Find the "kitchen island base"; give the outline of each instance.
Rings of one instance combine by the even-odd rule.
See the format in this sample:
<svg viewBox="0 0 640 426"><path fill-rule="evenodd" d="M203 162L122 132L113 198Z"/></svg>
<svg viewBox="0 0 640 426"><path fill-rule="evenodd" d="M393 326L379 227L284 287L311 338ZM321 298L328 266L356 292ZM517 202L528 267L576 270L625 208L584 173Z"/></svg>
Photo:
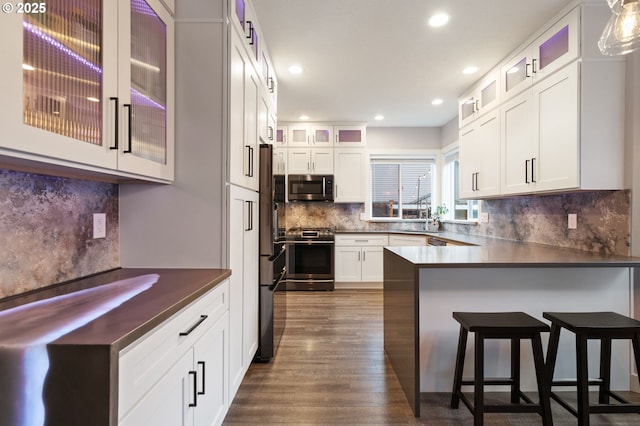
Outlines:
<svg viewBox="0 0 640 426"><path fill-rule="evenodd" d="M503 311L522 311L542 320L542 311L611 311L633 317L632 289L634 268L629 265L595 263L588 265L563 266L557 263L525 267L521 264L505 265L470 265L451 267L441 264L417 264L408 256L399 255L404 248L385 249L384 314L384 344L385 350L414 413L418 418L420 392L451 392L452 387L459 325L451 316L454 311L496 312ZM628 341L613 342L611 385L614 390L630 390L631 367ZM485 359L497 360L486 367L486 376L508 376L510 354L508 342L492 341L485 345ZM555 377L575 377L575 345L571 336L561 336ZM536 384L531 351L524 347L521 352L522 374L522 390L535 392ZM596 342L589 342L589 368L599 369L599 347ZM473 375L472 365L467 365L465 376ZM544 333L543 344L546 351L549 336ZM470 341L466 351L472 352L474 343ZM487 391L504 390L498 387L488 387Z"/></svg>

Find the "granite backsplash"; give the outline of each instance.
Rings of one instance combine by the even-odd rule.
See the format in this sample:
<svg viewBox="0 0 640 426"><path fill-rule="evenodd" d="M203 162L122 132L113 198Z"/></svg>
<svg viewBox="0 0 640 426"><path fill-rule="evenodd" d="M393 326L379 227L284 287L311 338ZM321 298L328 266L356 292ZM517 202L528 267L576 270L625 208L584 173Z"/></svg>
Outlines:
<svg viewBox="0 0 640 426"><path fill-rule="evenodd" d="M76 278L111 269L119 266L118 194L118 185L112 184L48 176L4 170L0 170L0 277L0 298L6 297ZM106 213L106 238L92 239L93 213Z"/></svg>
<svg viewBox="0 0 640 426"><path fill-rule="evenodd" d="M600 191L545 195L520 196L494 200L485 200L480 203L481 210L489 214L489 222L475 225L452 223L444 223L443 228L448 231L518 241L537 243L609 254L629 255L630 251L630 191ZM360 215L364 212L364 204L287 203L287 227L331 227L344 230L424 230L424 222L372 222L360 219ZM570 212L578 214L578 229L571 230L567 229L567 217Z"/></svg>

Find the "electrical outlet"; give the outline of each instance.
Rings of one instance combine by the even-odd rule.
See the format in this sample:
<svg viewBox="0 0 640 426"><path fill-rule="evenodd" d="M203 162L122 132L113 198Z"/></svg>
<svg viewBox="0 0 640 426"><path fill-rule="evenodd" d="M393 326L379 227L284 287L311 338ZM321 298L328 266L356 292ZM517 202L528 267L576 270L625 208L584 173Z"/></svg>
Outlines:
<svg viewBox="0 0 640 426"><path fill-rule="evenodd" d="M489 216L487 212L481 212L479 215L479 222L482 223L488 223L489 219Z"/></svg>
<svg viewBox="0 0 640 426"><path fill-rule="evenodd" d="M577 214L568 214L568 229L577 229Z"/></svg>
<svg viewBox="0 0 640 426"><path fill-rule="evenodd" d="M106 213L93 213L93 239L102 238L106 237Z"/></svg>

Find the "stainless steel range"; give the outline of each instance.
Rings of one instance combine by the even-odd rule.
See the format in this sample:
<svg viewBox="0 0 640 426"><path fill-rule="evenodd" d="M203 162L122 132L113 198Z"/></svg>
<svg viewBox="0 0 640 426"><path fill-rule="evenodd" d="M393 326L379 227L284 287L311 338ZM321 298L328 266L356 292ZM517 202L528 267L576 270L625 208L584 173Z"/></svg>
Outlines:
<svg viewBox="0 0 640 426"><path fill-rule="evenodd" d="M286 234L287 246L287 290L334 290L334 230L330 228L293 228L288 230Z"/></svg>

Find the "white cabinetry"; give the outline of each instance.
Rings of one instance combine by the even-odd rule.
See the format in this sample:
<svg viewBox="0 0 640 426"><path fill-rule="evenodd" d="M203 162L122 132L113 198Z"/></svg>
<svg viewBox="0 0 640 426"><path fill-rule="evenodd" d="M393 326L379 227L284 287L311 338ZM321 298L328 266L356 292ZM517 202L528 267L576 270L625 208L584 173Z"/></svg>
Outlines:
<svg viewBox="0 0 640 426"><path fill-rule="evenodd" d="M229 406L228 385L229 335L228 296L229 286L226 280L175 315L138 341L123 350L119 357L118 423L123 426L135 426L143 424L204 426L221 424Z"/></svg>
<svg viewBox="0 0 640 426"><path fill-rule="evenodd" d="M366 144L366 125L335 125L333 129L335 136L335 146L340 147L364 147Z"/></svg>
<svg viewBox="0 0 640 426"><path fill-rule="evenodd" d="M288 126L284 126L278 125L276 131L275 146L281 146L283 147L287 145L288 133Z"/></svg>
<svg viewBox="0 0 640 426"><path fill-rule="evenodd" d="M159 0L151 0L141 5L127 0L109 2L87 1L79 5L70 4L47 10L45 14L5 14L0 32L3 38L0 51L2 57L0 89L4 100L0 115L3 137L0 143L0 154L6 157L33 160L33 167L47 169L44 163L114 175L153 180L168 181L173 179L174 27L172 18Z"/></svg>
<svg viewBox="0 0 640 426"><path fill-rule="evenodd" d="M289 174L333 174L334 170L334 153L332 148L299 148L289 147L288 154L287 166Z"/></svg>
<svg viewBox="0 0 640 426"><path fill-rule="evenodd" d="M487 76L468 93L459 100L459 126L460 129L499 105L500 97L500 70L495 70L487 74Z"/></svg>
<svg viewBox="0 0 640 426"><path fill-rule="evenodd" d="M229 178L231 183L256 190L258 189L258 172L257 167L258 149L258 122L257 118L259 97L259 81L251 60L246 50L244 43L233 30L231 34L229 104L229 116L230 120L229 133L229 145L230 165Z"/></svg>
<svg viewBox="0 0 640 426"><path fill-rule="evenodd" d="M287 158L288 150L286 149L276 147L273 151L273 174L284 175L287 173Z"/></svg>
<svg viewBox="0 0 640 426"><path fill-rule="evenodd" d="M500 117L498 109L480 118L460 131L459 139L460 151L460 197L469 198L496 195L500 193L500 168L496 166L496 161L500 159Z"/></svg>
<svg viewBox="0 0 640 426"><path fill-rule="evenodd" d="M427 241L425 235L408 235L390 234L389 237L389 246L427 246Z"/></svg>
<svg viewBox="0 0 640 426"><path fill-rule="evenodd" d="M361 203L365 201L366 165L366 152L361 149L337 148L334 151L334 162L335 202L346 202Z"/></svg>
<svg viewBox="0 0 640 426"><path fill-rule="evenodd" d="M230 393L233 398L256 352L258 343L258 193L231 185L230 190L229 224L230 240L229 253L231 274L229 295L230 305Z"/></svg>
<svg viewBox="0 0 640 426"><path fill-rule="evenodd" d="M329 125L321 124L308 125L304 124L293 124L288 126L289 137L288 142L288 146L305 146L330 147L334 145L333 140L333 126Z"/></svg>
<svg viewBox="0 0 640 426"><path fill-rule="evenodd" d="M335 275L336 287L344 288L353 287L363 288L371 285L371 283L381 283L383 280L383 246L388 245L388 238L386 234L364 234L338 234L335 238Z"/></svg>
<svg viewBox="0 0 640 426"><path fill-rule="evenodd" d="M622 174L624 162L624 59L601 56L595 47L602 28L611 13L605 4L582 4L556 18L542 34L527 44L501 66L502 91L498 114L469 115L467 124L460 129L460 194L462 198L479 198L539 192L558 192L570 190L606 190L621 189L625 186ZM496 153L494 140L499 140L500 150ZM466 96L459 101L464 105ZM496 128L501 130L496 138Z"/></svg>

